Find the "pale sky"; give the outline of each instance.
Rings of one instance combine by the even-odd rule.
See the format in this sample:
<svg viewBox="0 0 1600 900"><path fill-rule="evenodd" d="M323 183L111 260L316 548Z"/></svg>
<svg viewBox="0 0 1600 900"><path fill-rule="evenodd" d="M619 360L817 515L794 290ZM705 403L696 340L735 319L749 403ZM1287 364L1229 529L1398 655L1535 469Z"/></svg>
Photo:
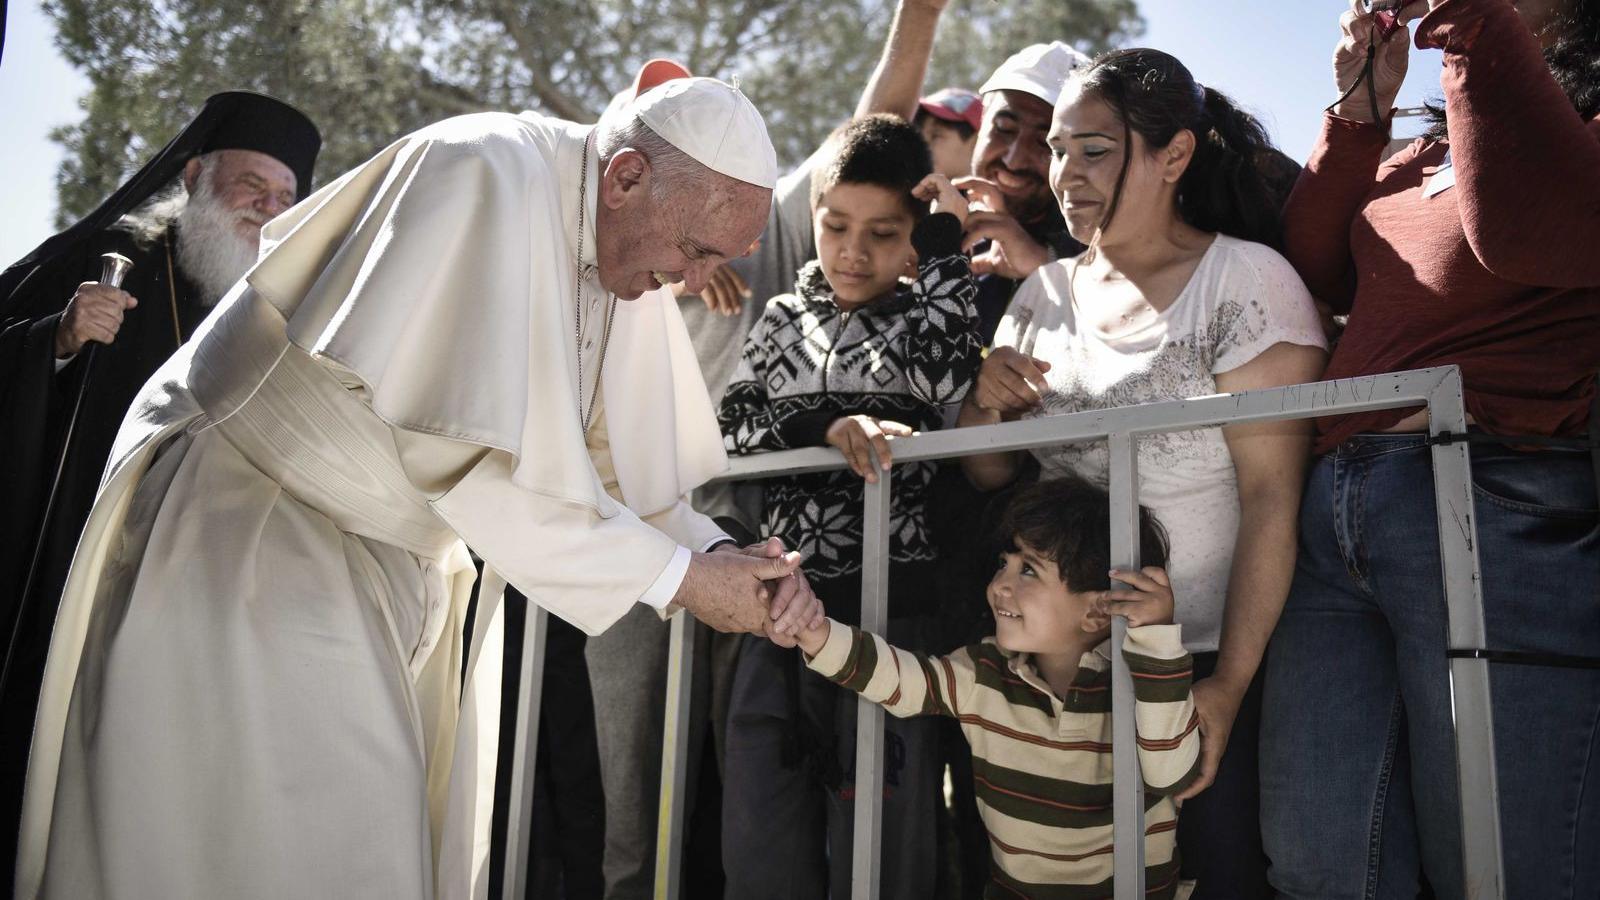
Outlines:
<svg viewBox="0 0 1600 900"><path fill-rule="evenodd" d="M1184 62L1201 82L1221 90L1261 117L1282 149L1303 162L1315 140L1323 108L1333 99L1329 59L1337 34L1337 17L1349 4L1344 0L1138 0L1148 28L1138 43L1170 52ZM87 91L87 81L64 61L54 48L54 29L35 0L11 0L0 72L0 108L13 131L0 145L0 172L5 175L4 215L0 217L0 268L21 257L54 231L55 175L63 154L47 136L52 127L73 122L79 117L78 100ZM1410 72L1398 103L1405 107L1438 96L1439 53L1413 51Z"/></svg>

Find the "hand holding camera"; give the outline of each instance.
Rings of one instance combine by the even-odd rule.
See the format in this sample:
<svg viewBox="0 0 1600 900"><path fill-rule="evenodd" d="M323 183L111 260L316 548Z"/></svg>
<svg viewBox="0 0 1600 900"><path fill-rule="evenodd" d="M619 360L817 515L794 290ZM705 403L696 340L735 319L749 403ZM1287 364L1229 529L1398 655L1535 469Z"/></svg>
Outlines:
<svg viewBox="0 0 1600 900"><path fill-rule="evenodd" d="M1386 126L1397 95L1407 71L1410 37L1406 23L1426 12L1430 5L1429 0L1352 0L1351 7L1340 17L1341 37L1335 49L1333 63L1335 78L1340 97L1328 110L1343 118Z"/></svg>

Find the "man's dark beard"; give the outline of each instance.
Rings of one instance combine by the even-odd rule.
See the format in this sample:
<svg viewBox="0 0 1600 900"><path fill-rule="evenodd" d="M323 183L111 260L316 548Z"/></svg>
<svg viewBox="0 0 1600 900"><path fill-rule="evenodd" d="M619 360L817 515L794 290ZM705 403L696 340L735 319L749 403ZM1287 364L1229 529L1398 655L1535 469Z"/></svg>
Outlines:
<svg viewBox="0 0 1600 900"><path fill-rule="evenodd" d="M1019 223L1026 227L1048 219L1057 202L1046 181L1031 173L1019 172L1008 168L998 161L991 166L988 177L997 183L993 173L1003 170L1013 176L1029 179L1035 187L1024 196L1004 195L1008 210Z"/></svg>

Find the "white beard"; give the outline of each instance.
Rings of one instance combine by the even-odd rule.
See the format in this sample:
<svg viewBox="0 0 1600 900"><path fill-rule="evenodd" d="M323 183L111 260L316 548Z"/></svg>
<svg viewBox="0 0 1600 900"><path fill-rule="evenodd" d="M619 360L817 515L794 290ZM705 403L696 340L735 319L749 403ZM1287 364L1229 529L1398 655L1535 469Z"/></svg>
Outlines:
<svg viewBox="0 0 1600 900"><path fill-rule="evenodd" d="M255 263L259 244L239 234L236 224L249 219L255 214L250 210L231 211L223 207L212 188L211 172L202 172L195 189L177 218L177 261L184 274L200 291L199 303L208 308L216 304Z"/></svg>

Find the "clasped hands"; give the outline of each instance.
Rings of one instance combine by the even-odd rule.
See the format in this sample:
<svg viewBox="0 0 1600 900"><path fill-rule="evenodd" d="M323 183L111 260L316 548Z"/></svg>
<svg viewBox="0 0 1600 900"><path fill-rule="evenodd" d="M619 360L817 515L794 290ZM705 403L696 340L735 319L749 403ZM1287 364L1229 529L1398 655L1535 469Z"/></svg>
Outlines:
<svg viewBox="0 0 1600 900"><path fill-rule="evenodd" d="M709 552L695 554L672 602L717 631L761 634L792 647L800 630L821 625L822 609L800 568L801 554L786 550L777 537L741 548L729 544Z"/></svg>

